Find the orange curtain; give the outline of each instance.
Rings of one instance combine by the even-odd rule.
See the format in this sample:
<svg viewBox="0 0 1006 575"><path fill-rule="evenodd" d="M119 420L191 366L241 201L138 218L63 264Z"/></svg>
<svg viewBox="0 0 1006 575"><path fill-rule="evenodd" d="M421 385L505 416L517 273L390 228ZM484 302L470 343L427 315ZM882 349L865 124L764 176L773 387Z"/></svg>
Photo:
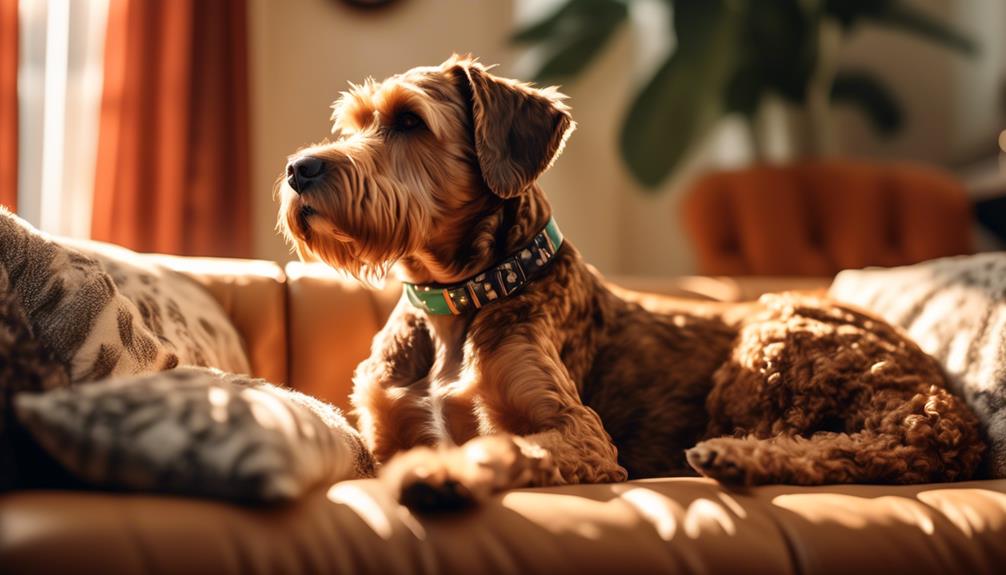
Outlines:
<svg viewBox="0 0 1006 575"><path fill-rule="evenodd" d="M13 210L17 207L18 120L17 101L18 41L18 0L0 0L0 205L4 205Z"/></svg>
<svg viewBox="0 0 1006 575"><path fill-rule="evenodd" d="M247 0L111 0L106 33L104 90L101 113L91 236L138 250L193 255L248 256L251 250L250 217L247 32Z"/></svg>

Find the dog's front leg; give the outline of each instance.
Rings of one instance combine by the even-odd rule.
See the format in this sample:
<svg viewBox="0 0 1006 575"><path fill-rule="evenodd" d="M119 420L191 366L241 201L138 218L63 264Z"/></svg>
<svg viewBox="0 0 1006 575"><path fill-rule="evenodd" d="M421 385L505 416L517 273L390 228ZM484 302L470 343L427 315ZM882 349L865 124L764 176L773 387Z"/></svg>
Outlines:
<svg viewBox="0 0 1006 575"><path fill-rule="evenodd" d="M627 479L627 472L617 463L617 451L595 412L581 402L576 386L564 366L554 345L529 330L528 334L510 336L498 345L487 346L473 358L475 405L482 435L459 447L434 449L426 448L414 449L392 459L382 471L382 477L398 492L404 504L423 510L446 508L481 500L496 492L524 486L541 486L588 482L615 482Z"/></svg>
<svg viewBox="0 0 1006 575"><path fill-rule="evenodd" d="M384 327L374 338L370 357L359 365L354 374L354 388L351 398L360 431L376 459L380 462L387 461L394 453L419 445L431 445L437 443L439 436L432 425L428 396L428 374L434 358L434 347L425 321L404 298L392 313Z"/></svg>

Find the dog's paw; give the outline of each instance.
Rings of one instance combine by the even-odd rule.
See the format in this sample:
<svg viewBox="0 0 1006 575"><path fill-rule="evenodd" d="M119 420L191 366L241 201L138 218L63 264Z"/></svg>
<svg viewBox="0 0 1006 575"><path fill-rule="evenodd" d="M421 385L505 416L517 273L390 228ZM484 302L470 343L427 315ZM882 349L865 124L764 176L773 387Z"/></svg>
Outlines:
<svg viewBox="0 0 1006 575"><path fill-rule="evenodd" d="M395 456L381 469L380 477L404 505L418 512L452 511L471 506L487 499L494 493L523 486L553 484L561 480L559 473L545 450L517 438L506 436L479 437L460 447L434 449L426 447L415 448Z"/></svg>
<svg viewBox="0 0 1006 575"><path fill-rule="evenodd" d="M456 480L452 479L437 480L414 478L409 481L400 485L399 502L411 509L421 513L427 513L441 511L453 511L460 510L473 505L475 501L471 493L466 487Z"/></svg>
<svg viewBox="0 0 1006 575"><path fill-rule="evenodd" d="M464 508L488 496L487 479L479 476L478 470L473 464L467 462L458 448L435 449L426 447L418 447L397 455L383 467L378 475L402 504L417 512L451 511Z"/></svg>
<svg viewBox="0 0 1006 575"><path fill-rule="evenodd" d="M722 445L717 445L716 440L699 442L695 447L686 450L686 460L693 469L703 476L708 477L729 485L746 485L750 483L747 471L738 459L736 453Z"/></svg>

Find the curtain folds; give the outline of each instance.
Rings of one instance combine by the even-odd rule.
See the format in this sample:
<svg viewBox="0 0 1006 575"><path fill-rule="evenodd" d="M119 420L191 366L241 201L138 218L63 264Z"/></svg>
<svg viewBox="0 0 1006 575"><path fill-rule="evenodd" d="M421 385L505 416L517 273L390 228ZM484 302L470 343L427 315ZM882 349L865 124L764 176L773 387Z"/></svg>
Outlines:
<svg viewBox="0 0 1006 575"><path fill-rule="evenodd" d="M92 222L92 237L138 250L190 255L246 257L251 253L249 161L247 19L246 0L111 0L107 23L104 79Z"/></svg>
<svg viewBox="0 0 1006 575"><path fill-rule="evenodd" d="M17 82L19 52L18 15L18 0L0 0L0 204L5 206L15 211L17 206L18 156L18 105Z"/></svg>

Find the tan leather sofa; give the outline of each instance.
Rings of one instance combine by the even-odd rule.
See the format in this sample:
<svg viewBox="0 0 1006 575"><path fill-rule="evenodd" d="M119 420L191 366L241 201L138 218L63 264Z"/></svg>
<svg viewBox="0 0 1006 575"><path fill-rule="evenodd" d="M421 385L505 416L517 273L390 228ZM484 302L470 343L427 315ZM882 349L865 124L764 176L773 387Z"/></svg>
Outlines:
<svg viewBox="0 0 1006 575"><path fill-rule="evenodd" d="M396 504L376 480L351 481L323 487L296 504L278 507L245 507L214 501L149 495L90 492L25 491L0 495L0 573L580 573L647 573L670 572L725 573L1006 573L1006 480L914 486L765 487L744 492L729 491L701 478L670 478L615 484L520 490L501 495L480 509L455 515L418 518ZM291 385L345 407L350 374L398 296L394 285L378 292L365 289L314 264L293 264L284 269L266 262L163 257L164 261L205 283L243 332L256 375ZM822 287L822 280L690 278L662 281L626 279L620 283L645 291L728 301L750 299L768 290Z"/></svg>

